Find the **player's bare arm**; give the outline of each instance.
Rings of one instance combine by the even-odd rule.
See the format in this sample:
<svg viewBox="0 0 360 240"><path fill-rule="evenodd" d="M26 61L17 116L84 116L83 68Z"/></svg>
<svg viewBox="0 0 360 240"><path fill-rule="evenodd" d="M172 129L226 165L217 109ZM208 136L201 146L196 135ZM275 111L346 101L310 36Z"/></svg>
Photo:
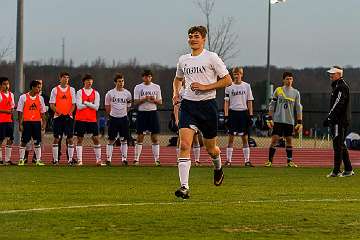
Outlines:
<svg viewBox="0 0 360 240"><path fill-rule="evenodd" d="M182 86L182 83L184 79L179 77L175 77L173 83L173 105L175 105L179 103L180 102L180 98L179 93Z"/></svg>
<svg viewBox="0 0 360 240"><path fill-rule="evenodd" d="M229 74L228 74L223 77L224 78L219 79L216 83L209 84L207 85L201 84L196 82L191 84L191 88L194 92L196 90L199 91L208 91L221 88L224 88L232 84L232 80Z"/></svg>

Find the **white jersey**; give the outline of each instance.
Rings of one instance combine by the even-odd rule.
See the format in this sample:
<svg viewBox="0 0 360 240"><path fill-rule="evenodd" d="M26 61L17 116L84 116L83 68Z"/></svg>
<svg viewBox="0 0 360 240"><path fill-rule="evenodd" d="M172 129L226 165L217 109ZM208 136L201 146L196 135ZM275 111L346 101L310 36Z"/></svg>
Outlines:
<svg viewBox="0 0 360 240"><path fill-rule="evenodd" d="M74 88L72 87L68 86L64 88L63 88L59 85L57 86L60 88L61 92L65 93L68 89L70 87L70 91L72 99L72 103L75 104L76 104L76 93ZM54 87L51 92L49 102L49 104L56 104L57 91L57 87ZM55 113L54 116L54 118L56 118L58 117Z"/></svg>
<svg viewBox="0 0 360 240"><path fill-rule="evenodd" d="M105 96L105 106L110 106L111 110L110 112L110 116L114 117L119 118L127 116L128 109L131 105L131 102L132 98L131 94L128 90L124 89L120 91L119 91L115 88L108 91Z"/></svg>
<svg viewBox="0 0 360 240"><path fill-rule="evenodd" d="M202 53L197 56L193 56L190 54L182 55L179 59L177 66L176 77L183 78L185 79L185 84L184 99L195 101L200 101L204 100L213 99L216 97L216 90L206 91L195 91L191 90L191 84L195 82L206 85L216 83L218 78L222 78L229 73L223 61L219 57L216 53L208 51L205 48Z"/></svg>
<svg viewBox="0 0 360 240"><path fill-rule="evenodd" d="M160 86L151 82L148 86L143 83L136 85L134 89L134 100L139 100L145 97L146 96L151 96L155 97L156 100L160 100L162 99ZM139 105L138 106L138 111L153 111L157 110L157 106L155 103L145 102Z"/></svg>
<svg viewBox="0 0 360 240"><path fill-rule="evenodd" d="M26 93L24 94L22 94L19 99L17 107L17 111L22 112L23 112L26 100ZM46 112L46 108L43 97L40 94L39 96L40 100L41 110L40 108L41 113L45 113ZM36 96L30 96L30 99L35 100L36 98Z"/></svg>
<svg viewBox="0 0 360 240"><path fill-rule="evenodd" d="M250 84L247 83L242 81L240 84L237 84L233 83L229 86L225 88L225 101L229 101L230 102L229 107L229 109L237 111L241 111L246 110L248 109L247 105L247 101L251 101L254 100Z"/></svg>
<svg viewBox="0 0 360 240"><path fill-rule="evenodd" d="M4 93L3 91L3 93L8 99L10 93L11 95L12 103L11 104L11 108L14 108L15 106L14 94L12 92ZM0 94L0 103L2 100L2 94Z"/></svg>

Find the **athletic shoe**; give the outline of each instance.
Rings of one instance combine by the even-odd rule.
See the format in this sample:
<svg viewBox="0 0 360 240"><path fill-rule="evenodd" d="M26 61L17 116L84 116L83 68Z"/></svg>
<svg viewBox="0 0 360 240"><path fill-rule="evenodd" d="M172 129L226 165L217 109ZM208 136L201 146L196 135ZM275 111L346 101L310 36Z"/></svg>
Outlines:
<svg viewBox="0 0 360 240"><path fill-rule="evenodd" d="M27 164L28 163L28 159L26 158L24 158L24 164Z"/></svg>
<svg viewBox="0 0 360 240"><path fill-rule="evenodd" d="M137 160L133 161L133 165L135 166L139 166L139 164L140 166L139 161L135 161Z"/></svg>
<svg viewBox="0 0 360 240"><path fill-rule="evenodd" d="M289 161L287 164L288 167L297 168L298 167L293 161Z"/></svg>
<svg viewBox="0 0 360 240"><path fill-rule="evenodd" d="M25 160L19 160L18 165L19 166L24 166L25 164Z"/></svg>
<svg viewBox="0 0 360 240"><path fill-rule="evenodd" d="M218 170L214 169L214 185L216 186L220 186L222 183L224 178L224 174L222 168L221 168Z"/></svg>
<svg viewBox="0 0 360 240"><path fill-rule="evenodd" d="M3 164L6 165L16 165L18 164L11 162L13 161L7 161Z"/></svg>
<svg viewBox="0 0 360 240"><path fill-rule="evenodd" d="M105 164L107 165L105 166L111 166L111 161L109 161L107 160Z"/></svg>
<svg viewBox="0 0 360 240"><path fill-rule="evenodd" d="M266 167L272 167L272 162L271 161L267 161L264 165Z"/></svg>
<svg viewBox="0 0 360 240"><path fill-rule="evenodd" d="M195 161L195 166L197 167L201 166L200 161Z"/></svg>
<svg viewBox="0 0 360 240"><path fill-rule="evenodd" d="M59 165L59 161L54 161L53 159L52 164L55 165Z"/></svg>
<svg viewBox="0 0 360 240"><path fill-rule="evenodd" d="M231 162L229 161L225 161L224 165L230 167L231 166Z"/></svg>
<svg viewBox="0 0 360 240"><path fill-rule="evenodd" d="M159 160L155 161L155 166L161 166L161 164Z"/></svg>
<svg viewBox="0 0 360 240"><path fill-rule="evenodd" d="M34 153L32 160L32 163L35 164L36 164L37 161Z"/></svg>
<svg viewBox="0 0 360 240"><path fill-rule="evenodd" d="M82 166L83 164L83 162L82 161L78 161L78 166Z"/></svg>
<svg viewBox="0 0 360 240"><path fill-rule="evenodd" d="M37 165L35 166L44 166L45 165L41 160L37 160L35 164Z"/></svg>
<svg viewBox="0 0 360 240"><path fill-rule="evenodd" d="M1 165L5 164L4 163L1 159L0 164Z"/></svg>
<svg viewBox="0 0 360 240"><path fill-rule="evenodd" d="M123 167L124 166L128 166L128 162L129 161L125 160L123 161L122 162Z"/></svg>
<svg viewBox="0 0 360 240"><path fill-rule="evenodd" d="M343 174L340 172L336 173L332 171L333 172L329 173L326 177L328 178L335 177L339 177Z"/></svg>
<svg viewBox="0 0 360 240"><path fill-rule="evenodd" d="M100 160L101 161L97 161L96 164L98 166L108 166Z"/></svg>
<svg viewBox="0 0 360 240"><path fill-rule="evenodd" d="M252 162L246 162L245 165L245 167L256 167L250 163Z"/></svg>
<svg viewBox="0 0 360 240"><path fill-rule="evenodd" d="M183 186L181 187L175 191L175 196L177 197L181 197L183 199L188 199L190 197L189 190L190 189L188 189Z"/></svg>
<svg viewBox="0 0 360 240"><path fill-rule="evenodd" d="M340 174L340 177L349 177L355 175L354 171L350 170L352 171L345 171Z"/></svg>

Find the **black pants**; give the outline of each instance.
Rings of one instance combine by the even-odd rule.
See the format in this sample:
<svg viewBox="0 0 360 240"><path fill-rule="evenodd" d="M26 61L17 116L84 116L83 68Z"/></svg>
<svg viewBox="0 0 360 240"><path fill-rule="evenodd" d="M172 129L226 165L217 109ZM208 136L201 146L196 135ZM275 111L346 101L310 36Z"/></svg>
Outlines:
<svg viewBox="0 0 360 240"><path fill-rule="evenodd" d="M349 158L349 154L346 146L344 142L346 136L347 128L340 124L336 124L332 126L331 127L331 132L333 140L334 158L334 167L333 172L335 173L339 173L340 171L341 163L343 162L345 171L352 171L352 167L351 162Z"/></svg>

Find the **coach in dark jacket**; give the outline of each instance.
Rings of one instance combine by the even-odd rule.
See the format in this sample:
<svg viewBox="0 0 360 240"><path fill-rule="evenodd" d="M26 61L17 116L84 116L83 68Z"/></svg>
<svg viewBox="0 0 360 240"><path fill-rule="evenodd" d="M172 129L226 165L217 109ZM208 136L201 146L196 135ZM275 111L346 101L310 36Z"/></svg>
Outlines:
<svg viewBox="0 0 360 240"><path fill-rule="evenodd" d="M344 177L355 175L354 174L346 145L344 144L346 132L348 127L350 123L351 114L350 99L350 92L349 88L347 84L343 79L343 68L335 66L327 71L329 73L330 77L332 89L330 103L330 110L327 117L324 122L324 127L330 127L331 132L333 140L334 158L334 170L326 177L335 177L339 176ZM344 172L341 172L340 168L343 161L344 165Z"/></svg>

